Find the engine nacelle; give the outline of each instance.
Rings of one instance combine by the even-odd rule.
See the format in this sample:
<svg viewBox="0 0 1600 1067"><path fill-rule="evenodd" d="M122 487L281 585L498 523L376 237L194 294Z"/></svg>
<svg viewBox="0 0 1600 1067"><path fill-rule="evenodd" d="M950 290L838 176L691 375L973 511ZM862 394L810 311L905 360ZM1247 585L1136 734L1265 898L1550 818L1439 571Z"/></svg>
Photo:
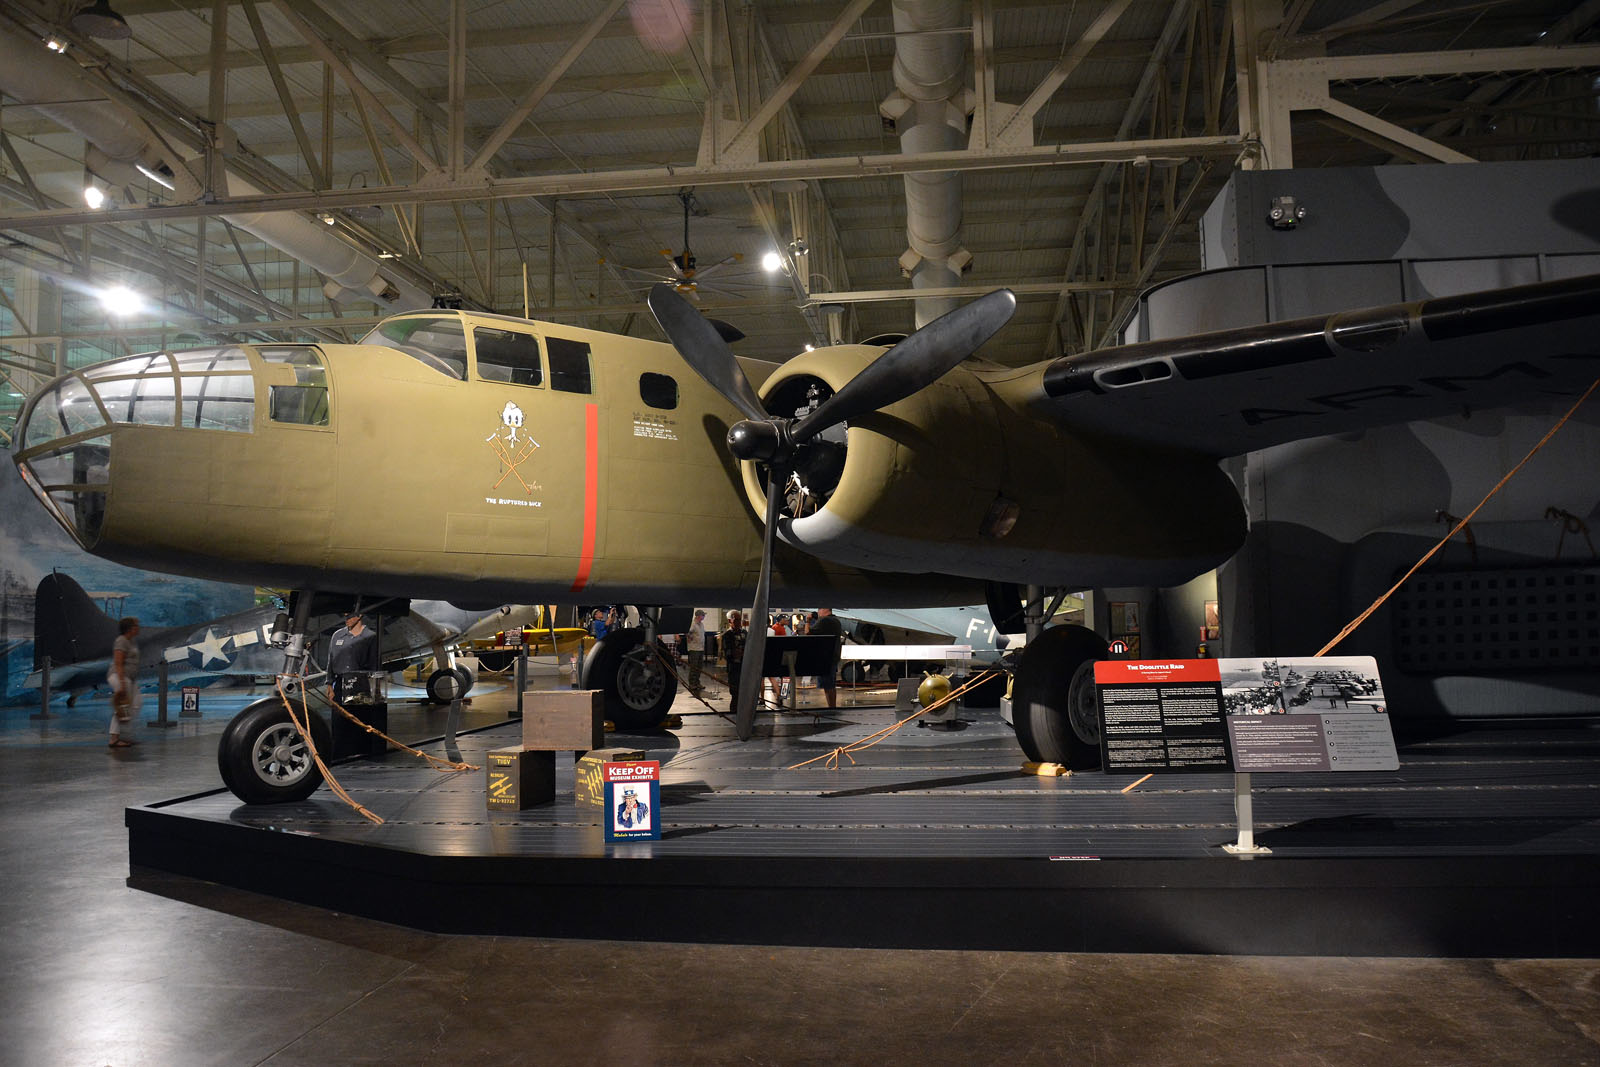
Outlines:
<svg viewBox="0 0 1600 1067"><path fill-rule="evenodd" d="M790 485L778 536L820 559L879 571L950 574L992 580L1081 587L1122 584L1178 584L1224 561L1244 539L1245 523L1237 492L1213 460L1188 453L1070 433L1029 413L1024 399L1039 392L1038 373L963 365L912 397L824 434L797 456L798 484ZM763 384L762 399L772 413L792 417L830 396L883 351L874 346L836 346L790 360ZM765 501L765 469L745 462L742 475L751 506L761 515Z"/></svg>

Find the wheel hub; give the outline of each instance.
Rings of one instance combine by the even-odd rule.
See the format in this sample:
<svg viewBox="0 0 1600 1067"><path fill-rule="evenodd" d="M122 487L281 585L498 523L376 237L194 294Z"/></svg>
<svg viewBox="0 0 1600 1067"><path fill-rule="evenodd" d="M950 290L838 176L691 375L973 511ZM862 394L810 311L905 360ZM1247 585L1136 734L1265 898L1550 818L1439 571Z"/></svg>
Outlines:
<svg viewBox="0 0 1600 1067"><path fill-rule="evenodd" d="M620 665L617 676L617 690L619 698L630 707L642 710L651 707L662 696L666 682L664 672L656 661L652 649L642 648L629 653Z"/></svg>
<svg viewBox="0 0 1600 1067"><path fill-rule="evenodd" d="M312 765L305 744L298 731L292 724L280 723L263 732L255 746L256 758L252 761L256 773L262 780L278 785L290 783L304 776Z"/></svg>
<svg viewBox="0 0 1600 1067"><path fill-rule="evenodd" d="M1098 746L1100 742L1100 725L1097 693L1094 677L1095 660L1086 660L1077 667L1071 678L1068 695L1068 715L1071 727L1080 740Z"/></svg>

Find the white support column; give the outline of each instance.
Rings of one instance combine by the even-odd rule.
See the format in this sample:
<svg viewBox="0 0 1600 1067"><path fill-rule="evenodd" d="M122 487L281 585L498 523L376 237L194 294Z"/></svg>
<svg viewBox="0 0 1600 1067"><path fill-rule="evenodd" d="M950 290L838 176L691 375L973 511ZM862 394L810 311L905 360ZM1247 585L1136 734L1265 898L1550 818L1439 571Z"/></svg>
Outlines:
<svg viewBox="0 0 1600 1067"><path fill-rule="evenodd" d="M17 281L12 303L19 327L29 333L41 335L54 335L61 329L61 291L55 282L31 268L19 266L17 270ZM66 346L59 342L34 341L27 345L42 367L51 367L56 375L66 371ZM29 392L43 383L44 375L30 383L31 388L19 391Z"/></svg>
<svg viewBox="0 0 1600 1067"><path fill-rule="evenodd" d="M448 173L453 181L462 174L465 162L466 56L467 47L466 12L464 0L451 0L448 42Z"/></svg>
<svg viewBox="0 0 1600 1067"><path fill-rule="evenodd" d="M1264 78L1262 50L1282 21L1282 0L1232 0L1231 11L1235 71L1240 133L1243 138L1259 140L1263 149L1261 157L1247 157L1240 163L1241 169L1284 169L1292 167L1292 150L1289 142L1286 112L1282 117L1281 128L1269 128L1267 97L1269 93L1263 82Z"/></svg>

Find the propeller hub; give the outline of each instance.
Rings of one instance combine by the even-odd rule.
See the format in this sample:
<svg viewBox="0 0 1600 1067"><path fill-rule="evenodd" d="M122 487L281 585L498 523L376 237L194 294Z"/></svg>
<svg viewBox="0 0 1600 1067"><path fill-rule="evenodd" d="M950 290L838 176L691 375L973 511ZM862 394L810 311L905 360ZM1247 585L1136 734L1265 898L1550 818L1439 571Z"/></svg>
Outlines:
<svg viewBox="0 0 1600 1067"><path fill-rule="evenodd" d="M730 452L741 461L773 462L786 451L786 435L778 423L773 421L746 419L737 423L728 431L727 442Z"/></svg>

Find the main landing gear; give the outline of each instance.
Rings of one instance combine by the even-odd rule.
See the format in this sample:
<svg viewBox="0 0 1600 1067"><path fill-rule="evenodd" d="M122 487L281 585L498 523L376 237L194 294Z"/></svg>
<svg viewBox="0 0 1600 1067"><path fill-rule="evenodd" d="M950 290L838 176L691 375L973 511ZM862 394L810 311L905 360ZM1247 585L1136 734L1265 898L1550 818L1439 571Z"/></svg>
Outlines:
<svg viewBox="0 0 1600 1067"><path fill-rule="evenodd" d="M621 730L650 730L659 728L666 719L677 690L676 674L657 652L655 638L655 620L642 612L640 627L613 630L591 648L583 662L580 684L585 688L603 690L605 699L605 716Z"/></svg>
<svg viewBox="0 0 1600 1067"><path fill-rule="evenodd" d="M1043 587L990 583L986 591L989 610L999 632L1009 634L1026 631L1027 642L1017 659L1012 680L1012 720L1017 739L1029 761L1060 764L1074 770L1096 769L1100 764L1100 728L1093 664L1110 656L1106 641L1087 627L1069 624L1046 627L1045 622L1053 616L1067 594L1059 589L1048 599Z"/></svg>
<svg viewBox="0 0 1600 1067"><path fill-rule="evenodd" d="M1082 626L1062 625L1041 630L1022 650L1013 681L1013 723L1018 741L1030 761L1059 763L1073 770L1096 769L1100 764L1100 727L1094 679L1094 662L1108 657L1107 642L1096 633Z"/></svg>

